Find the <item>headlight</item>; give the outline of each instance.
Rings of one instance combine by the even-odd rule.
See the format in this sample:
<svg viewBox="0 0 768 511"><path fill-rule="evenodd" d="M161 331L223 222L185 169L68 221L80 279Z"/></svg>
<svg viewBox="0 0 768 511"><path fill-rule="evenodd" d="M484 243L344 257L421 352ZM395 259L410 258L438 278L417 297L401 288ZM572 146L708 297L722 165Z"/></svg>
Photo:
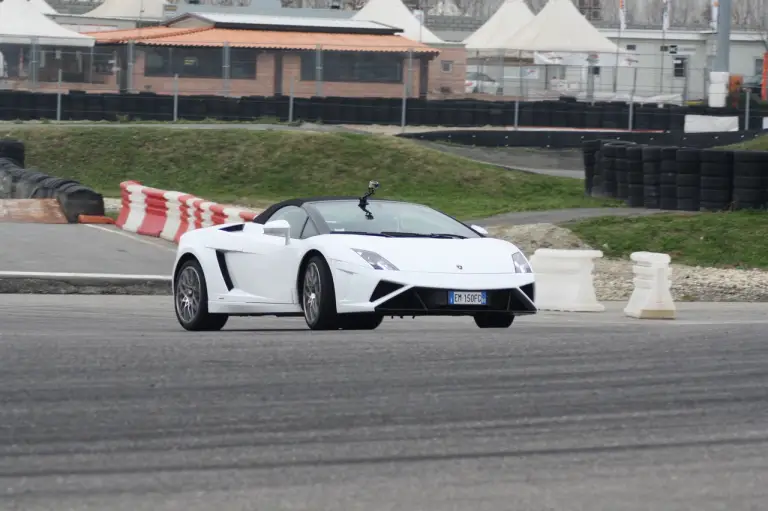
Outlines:
<svg viewBox="0 0 768 511"><path fill-rule="evenodd" d="M374 252L360 249L351 249L367 262L375 269L380 270L386 270L399 271L397 267L387 260L378 254Z"/></svg>
<svg viewBox="0 0 768 511"><path fill-rule="evenodd" d="M531 267L529 263L526 259L522 252L516 252L512 254L512 258L516 273L533 273Z"/></svg>

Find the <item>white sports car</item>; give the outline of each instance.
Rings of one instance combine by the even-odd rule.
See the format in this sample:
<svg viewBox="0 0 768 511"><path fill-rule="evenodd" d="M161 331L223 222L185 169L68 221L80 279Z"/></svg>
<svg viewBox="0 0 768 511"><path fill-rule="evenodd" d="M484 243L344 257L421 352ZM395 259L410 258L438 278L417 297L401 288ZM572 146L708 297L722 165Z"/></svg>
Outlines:
<svg viewBox="0 0 768 511"><path fill-rule="evenodd" d="M385 316L470 315L480 328L508 328L516 315L534 315L534 274L524 254L511 242L487 237L484 228L467 225L443 213L421 204L390 200L368 200L379 184L371 181L368 193L361 198L345 197L294 199L274 204L251 222L220 225L189 231L180 238L173 276L173 292L177 319L186 330L209 331L222 329L230 316L303 316L311 330L375 329Z"/></svg>

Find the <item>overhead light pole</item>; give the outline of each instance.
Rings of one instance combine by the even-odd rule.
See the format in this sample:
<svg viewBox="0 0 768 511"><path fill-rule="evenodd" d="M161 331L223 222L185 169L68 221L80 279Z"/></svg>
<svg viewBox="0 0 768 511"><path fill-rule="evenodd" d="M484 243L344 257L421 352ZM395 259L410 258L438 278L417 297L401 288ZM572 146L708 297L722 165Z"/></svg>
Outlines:
<svg viewBox="0 0 768 511"><path fill-rule="evenodd" d="M731 22L732 0L718 0L717 19L716 53L713 63L713 69L710 73L710 82L708 94L708 104L712 107L725 107L729 88L729 63Z"/></svg>

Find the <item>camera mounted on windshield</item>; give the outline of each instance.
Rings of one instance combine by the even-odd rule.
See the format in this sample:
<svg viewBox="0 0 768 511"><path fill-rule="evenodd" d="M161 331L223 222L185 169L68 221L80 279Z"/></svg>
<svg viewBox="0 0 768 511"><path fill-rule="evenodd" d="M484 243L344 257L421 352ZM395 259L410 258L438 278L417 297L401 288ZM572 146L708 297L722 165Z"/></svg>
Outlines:
<svg viewBox="0 0 768 511"><path fill-rule="evenodd" d="M368 204L368 197L372 196L375 192L380 186L378 181L371 180L368 185L368 189L367 193L362 196L359 201L359 207L366 213L366 218L370 220L374 218L371 212L367 208Z"/></svg>

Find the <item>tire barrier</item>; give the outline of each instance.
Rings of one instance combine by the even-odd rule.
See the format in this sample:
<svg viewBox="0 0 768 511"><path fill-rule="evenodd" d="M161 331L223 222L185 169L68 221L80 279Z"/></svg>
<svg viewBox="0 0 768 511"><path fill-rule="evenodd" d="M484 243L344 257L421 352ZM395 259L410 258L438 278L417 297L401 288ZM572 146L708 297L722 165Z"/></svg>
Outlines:
<svg viewBox="0 0 768 511"><path fill-rule="evenodd" d="M655 146L641 146L642 170L643 196L642 207L649 209L660 209L660 203L661 167L661 155L662 148Z"/></svg>
<svg viewBox="0 0 768 511"><path fill-rule="evenodd" d="M5 140L0 140L0 158L4 158L12 161L19 167L23 168L25 165L25 147L22 141L7 139Z"/></svg>
<svg viewBox="0 0 768 511"><path fill-rule="evenodd" d="M659 199L660 209L669 210L677 210L677 166L676 157L677 147L662 147L661 152Z"/></svg>
<svg viewBox="0 0 768 511"><path fill-rule="evenodd" d="M766 204L765 168L768 163L768 152L748 151L735 151L733 155L733 184L732 197L733 209L762 209Z"/></svg>
<svg viewBox="0 0 768 511"><path fill-rule="evenodd" d="M591 168L585 164L585 171L592 174L591 186L585 183L585 193L595 197L606 197L624 200L629 207L678 211L721 211L733 209L764 209L768 207L768 175L764 170L768 165L768 151L737 151L710 148L704 149L672 146L640 145L610 140L584 142L583 149L586 161L595 161Z"/></svg>
<svg viewBox="0 0 768 511"><path fill-rule="evenodd" d="M700 211L721 211L729 208L733 191L733 178L734 152L724 150L705 150L700 151L700 170L701 178L700 199Z"/></svg>
<svg viewBox="0 0 768 511"><path fill-rule="evenodd" d="M377 124L400 125L404 100L400 97L298 97L291 101L288 95L231 97L208 95L178 95L177 112L179 119L194 121L213 119L225 121L253 121L262 117L288 121L292 111L292 119L307 122L321 122L325 124ZM143 91L138 93L93 93L71 90L63 91L59 113L63 121L115 121L123 119L137 121L174 121L174 95ZM564 96L559 100L517 102L519 126L560 128L629 130L629 104L624 102L580 102ZM515 101L488 101L473 99L433 99L407 98L405 106L406 122L410 125L459 127L464 126L513 126L515 122ZM686 115L738 117L740 128L744 129L744 110L729 107L715 109L704 106L685 106L646 104L633 104L633 130L684 131ZM57 119L57 93L0 90L0 121ZM753 104L750 126L762 126L762 116L768 115Z"/></svg>
<svg viewBox="0 0 768 511"><path fill-rule="evenodd" d="M676 181L676 205L678 210L685 211L699 211L700 205L699 201L700 179L700 173L699 150L686 148L681 148L676 151L676 164L677 168Z"/></svg>
<svg viewBox="0 0 768 511"><path fill-rule="evenodd" d="M402 133L395 135L402 138L481 147L531 147L553 149L583 148L584 141L599 139L630 142L643 145L668 146L681 146L697 148L706 148L724 146L747 141L766 133L760 130L714 133L686 133L678 131L659 133L625 132L624 133L581 130L562 131L548 130L516 130L456 130L430 131L415 133Z"/></svg>
<svg viewBox="0 0 768 511"><path fill-rule="evenodd" d="M599 195L604 196L618 198L618 194L625 192L624 187L620 190L619 185L621 181L623 187L625 182L626 167L625 162L625 147L629 145L635 145L631 142L609 140L601 142L599 153L600 157L599 172L600 170L599 180L600 184Z"/></svg>
<svg viewBox="0 0 768 511"><path fill-rule="evenodd" d="M586 195L591 195L594 185L595 169L597 161L597 157L600 147L600 140L591 140L589 141L584 141L582 146L585 174L585 189Z"/></svg>
<svg viewBox="0 0 768 511"><path fill-rule="evenodd" d="M64 216L69 223L77 223L82 215L97 217L103 217L105 213L103 196L90 188L83 185L76 181L54 177L34 169L23 168L16 162L24 160L24 147L22 143L17 141L4 141L0 146L0 154L7 150L6 154L12 154L14 158L0 157L0 199L55 199L59 204Z"/></svg>
<svg viewBox="0 0 768 511"><path fill-rule="evenodd" d="M627 204L631 207L642 207L644 202L644 188L643 177L642 154L642 146L629 146L625 148L626 160Z"/></svg>
<svg viewBox="0 0 768 511"><path fill-rule="evenodd" d="M670 267L670 258L668 254L644 252L635 252L630 255L630 259L634 262L633 268L634 278L634 288L624 312L626 316L641 319L674 319L676 315L676 309L671 292Z"/></svg>
<svg viewBox="0 0 768 511"><path fill-rule="evenodd" d="M594 260L603 256L602 251L590 250L573 250L537 249L530 259L530 263L536 275L536 293L535 306L540 310L575 312L601 312L605 310L604 306L597 301L593 275L594 265Z"/></svg>
<svg viewBox="0 0 768 511"><path fill-rule="evenodd" d="M195 229L228 223L238 223L251 221L258 215L259 211L214 203L190 194L147 187L136 181L121 182L121 206L116 225L125 231L164 239L177 244L182 234Z"/></svg>

